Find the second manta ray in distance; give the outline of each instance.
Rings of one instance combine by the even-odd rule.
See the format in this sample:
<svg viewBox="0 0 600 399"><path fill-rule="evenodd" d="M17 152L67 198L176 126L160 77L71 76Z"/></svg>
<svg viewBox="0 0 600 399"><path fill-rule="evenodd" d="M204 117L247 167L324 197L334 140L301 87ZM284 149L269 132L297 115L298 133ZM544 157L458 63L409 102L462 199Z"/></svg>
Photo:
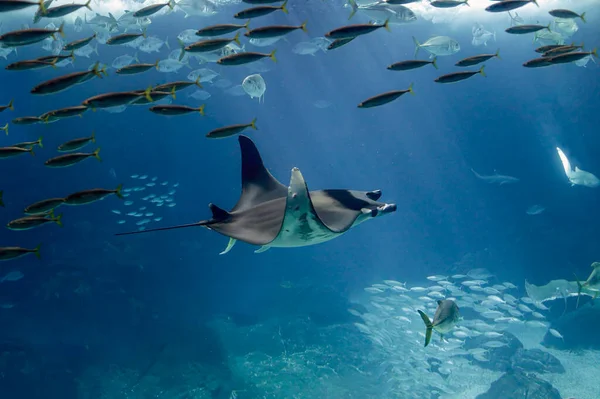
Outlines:
<svg viewBox="0 0 600 399"><path fill-rule="evenodd" d="M212 218L194 223L140 231L116 234L121 235L145 233L156 231L202 226L220 233L230 238L229 244L221 254L229 252L237 240L262 247L255 252L263 252L272 247L300 247L322 243L340 236L351 228L367 220L396 211L396 205L377 202L382 194L380 190L376 190L367 192L341 189L333 189L309 191L299 168L292 168L289 187L285 186L275 179L265 167L256 146L247 136L239 135L242 160L242 194L234 208L228 212L211 203L209 207L212 212Z"/></svg>

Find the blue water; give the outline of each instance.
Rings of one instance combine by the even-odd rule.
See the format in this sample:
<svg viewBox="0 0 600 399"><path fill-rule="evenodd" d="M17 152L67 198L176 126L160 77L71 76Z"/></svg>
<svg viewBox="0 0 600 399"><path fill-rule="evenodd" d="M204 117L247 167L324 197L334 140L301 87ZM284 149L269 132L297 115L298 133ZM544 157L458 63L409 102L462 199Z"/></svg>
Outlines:
<svg viewBox="0 0 600 399"><path fill-rule="evenodd" d="M347 299L364 287L381 280L418 281L431 274L443 274L470 252L502 281L544 283L552 279L589 275L589 264L596 260L600 231L597 189L569 185L554 147L567 151L573 164L599 174L597 123L600 87L597 64L590 62L586 68L566 65L526 70L520 64L537 56L530 37L511 36L499 30L498 41L476 49L470 44L472 20L455 26L420 21L367 35L339 49L314 57L292 54L293 45L347 23L348 10L337 2L290 1L290 15L273 13L254 25L307 23L309 34L294 32L277 44L277 63L262 75L268 84L264 103L211 90L212 97L206 101L207 116L192 115L169 119L149 112L146 106L130 107L120 115L100 111L46 125L10 126L9 136L0 136L0 146L43 137L44 147L31 156L1 160L5 208L0 211L3 224L21 216L23 207L36 201L86 189L137 185L130 175L141 174L178 184L175 207L154 212L164 218L152 227L190 223L210 217L209 201L229 210L238 200L240 188L240 157L237 139L206 140L205 133L220 126L257 120L258 131L248 130L271 173L286 186L293 166L300 167L310 189L337 188L383 191L382 201L397 203L397 213L365 223L338 239L316 246L252 253L256 248L240 243L227 255L219 256L228 239L202 228L120 237L113 236L134 224L118 225L113 209L128 210L115 195L88 206L59 208L65 226L48 225L24 232L0 230L1 246L41 247L41 261L31 256L0 264L2 273L20 269L25 276L21 281L0 284L0 302L14 304L14 308L0 310L0 339L36 348L33 362L46 358L31 376L4 369L11 378L0 383L2 398L81 398L69 376L52 377L52 371L69 369L73 378L89 364L118 364L142 370L161 346L189 333L199 342L198 360L222 367L226 354L205 323L226 314L240 325L255 325L283 315L311 319L321 325L348 322ZM78 104L85 99L102 92L136 90L185 77L191 70L184 67L177 75L152 70L136 76L117 76L111 68L107 78L93 80L54 96L33 96L29 92L34 85L64 73L86 69L96 58L76 58L75 68L14 72L0 69L0 104L14 98L16 110L0 113L0 126L18 116L38 115L49 110ZM390 72L385 66L413 56L412 35L423 41L431 34L447 34L460 42L463 49L454 56L438 58L439 71L429 66L409 72ZM231 21L229 16L244 6L226 6L218 16L183 18L182 12L155 18L147 32L169 41L173 50L180 30ZM55 147L70 139L88 135L95 130L102 162L91 159L69 168L49 170L42 162L56 154ZM478 75L452 86L433 83L433 78L455 70L457 59L482 52L494 52L499 46L502 58L486 62L486 78ZM415 94L378 108L358 109L356 104L380 92L406 88L413 82ZM598 9L592 10L572 40L593 45L600 34ZM483 174L499 173L520 178L520 183L505 186L487 185L472 174L471 167ZM209 67L238 85L248 73L246 68L192 64L194 69ZM135 52L127 47L99 45L100 60L109 65L116 56ZM20 49L1 64L48 55L35 45ZM186 97L195 89L185 89L174 103L198 106L200 102ZM79 34L67 25L67 41L90 36L89 26ZM159 55L139 53L142 63L166 57L169 51L163 47ZM539 216L526 215L527 207L540 203L548 209ZM1 32L19 28L22 21L5 21ZM282 288L283 281L305 288L291 292ZM312 105L320 99L333 104L322 110ZM498 16L498 29L508 23L504 16ZM367 18L357 14L353 22L367 22ZM82 286L90 290L82 295L74 292ZM132 299L144 305L135 311Z"/></svg>

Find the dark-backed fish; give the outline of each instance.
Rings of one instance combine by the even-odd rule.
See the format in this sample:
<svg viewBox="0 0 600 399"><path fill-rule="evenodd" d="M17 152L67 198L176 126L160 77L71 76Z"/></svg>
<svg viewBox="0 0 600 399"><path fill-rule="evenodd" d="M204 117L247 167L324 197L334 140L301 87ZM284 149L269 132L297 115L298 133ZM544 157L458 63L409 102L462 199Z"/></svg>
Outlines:
<svg viewBox="0 0 600 399"><path fill-rule="evenodd" d="M460 67L473 66L486 61L490 59L495 57L500 59L499 54L499 48L496 53L492 54L484 54L468 57L461 60L456 63L455 65Z"/></svg>
<svg viewBox="0 0 600 399"><path fill-rule="evenodd" d="M11 99L7 105L4 105L0 106L0 113L6 110L7 109L11 109L9 110L14 111L14 100Z"/></svg>
<svg viewBox="0 0 600 399"><path fill-rule="evenodd" d="M18 71L38 69L49 67L55 67L56 61L52 62L33 59L35 60L27 60L17 61L6 66L5 69L7 70Z"/></svg>
<svg viewBox="0 0 600 399"><path fill-rule="evenodd" d="M144 63L136 64L131 64L123 67L116 70L116 73L122 75L131 75L141 73L149 70L153 68L159 69L158 66L160 59L153 64Z"/></svg>
<svg viewBox="0 0 600 399"><path fill-rule="evenodd" d="M505 29L505 32L512 34L524 34L533 33L541 30L546 29L551 32L549 23L547 26L537 25L533 24L535 25L516 25Z"/></svg>
<svg viewBox="0 0 600 399"><path fill-rule="evenodd" d="M554 9L549 11L549 13L551 16L559 18L572 19L580 18L584 23L586 22L585 17L585 12L581 13L583 14L578 14L570 10L566 9Z"/></svg>
<svg viewBox="0 0 600 399"><path fill-rule="evenodd" d="M40 216L39 215L23 217L12 221L8 223L6 227L9 229L17 231L22 231L32 229L44 225L48 223L55 223L62 227L62 214L55 216L51 210L50 213L46 215Z"/></svg>
<svg viewBox="0 0 600 399"><path fill-rule="evenodd" d="M348 37L350 38L341 39L337 39L333 41L328 45L327 49L330 50L336 49L345 45L349 43L357 37Z"/></svg>
<svg viewBox="0 0 600 399"><path fill-rule="evenodd" d="M61 92L79 84L86 82L96 76L102 78L102 73L107 71L104 66L102 70L99 70L99 63L96 63L92 69L84 71L72 73L55 78L42 83L34 87L31 91L32 94L41 95L46 95Z"/></svg>
<svg viewBox="0 0 600 399"><path fill-rule="evenodd" d="M485 77L484 69L485 65L484 65L477 71L463 71L455 72L443 75L433 80L438 83L453 83L461 81L469 78L477 74L480 74Z"/></svg>
<svg viewBox="0 0 600 399"><path fill-rule="evenodd" d="M59 168L68 167L76 164L82 161L91 157L95 157L98 161L102 161L99 155L100 147L91 153L71 153L58 156L47 160L44 164L49 167L55 168Z"/></svg>
<svg viewBox="0 0 600 399"><path fill-rule="evenodd" d="M55 122L59 120L77 116L82 117L82 114L90 110L86 106L78 105L80 106L75 106L63 108L55 110L49 111L40 116L44 123L51 123Z"/></svg>
<svg viewBox="0 0 600 399"><path fill-rule="evenodd" d="M41 28L26 29L8 32L0 36L0 43L6 47L15 47L33 44L44 40L49 37L53 36L57 33L64 37L64 21L58 29L39 29Z"/></svg>
<svg viewBox="0 0 600 399"><path fill-rule="evenodd" d="M255 18L267 15L275 11L280 10L286 14L288 13L286 6L287 0L280 6L260 6L247 9L241 11L235 14L233 18L240 19L248 19Z"/></svg>
<svg viewBox="0 0 600 399"><path fill-rule="evenodd" d="M90 6L92 0L88 0L85 4L67 4L61 5L54 7L49 7L46 11L41 13L41 16L47 18L60 18L77 11L83 8L87 8L91 11L93 10Z"/></svg>
<svg viewBox="0 0 600 399"><path fill-rule="evenodd" d="M392 64L387 67L388 70L399 71L403 71L410 70L422 67L430 64L436 69L438 69L436 61L437 61L437 57L435 57L431 60L411 60L403 61Z"/></svg>
<svg viewBox="0 0 600 399"><path fill-rule="evenodd" d="M13 157L25 154L25 153L29 153L34 156L33 148L10 147L0 147L0 159L10 158Z"/></svg>
<svg viewBox="0 0 600 399"><path fill-rule="evenodd" d="M46 214L64 203L64 198L49 198L51 199L46 199L35 203L28 206L24 209L24 213L28 215L33 215Z"/></svg>
<svg viewBox="0 0 600 399"><path fill-rule="evenodd" d="M247 128L251 128L255 130L258 130L256 126L256 117L248 124L241 124L231 125L215 129L206 134L206 138L217 139L224 138L232 136L238 134L242 132Z"/></svg>
<svg viewBox="0 0 600 399"><path fill-rule="evenodd" d="M231 33L243 28L248 29L250 20L243 25L233 24L224 24L214 25L200 29L196 33L197 36L209 37L213 37Z"/></svg>
<svg viewBox="0 0 600 399"><path fill-rule="evenodd" d="M408 89L404 90L399 90L391 91L374 96L358 104L358 108L369 108L383 105L395 100L401 96L407 93L414 94L412 82Z"/></svg>
<svg viewBox="0 0 600 399"><path fill-rule="evenodd" d="M552 65L549 61L549 58L548 58L540 57L542 58L538 58L526 61L523 65L524 67L531 68L535 68L551 66Z"/></svg>
<svg viewBox="0 0 600 399"><path fill-rule="evenodd" d="M82 205L94 202L100 200L108 195L115 194L118 198L122 199L124 198L121 193L122 189L121 183L116 189L112 190L99 188L81 191L68 195L65 200L64 204L69 205Z"/></svg>
<svg viewBox="0 0 600 399"><path fill-rule="evenodd" d="M195 112L197 112L204 116L204 111L205 105L200 105L202 106L196 108L187 106L180 105L176 105L170 104L172 105L161 105L150 107L149 110L154 113L161 115L170 116L176 116L183 115Z"/></svg>
<svg viewBox="0 0 600 399"><path fill-rule="evenodd" d="M593 49L592 51L586 52L580 51L582 52L573 52L565 53L554 56L548 58L548 62L551 64L561 64L574 62L590 56L598 57L597 49Z"/></svg>
<svg viewBox="0 0 600 399"><path fill-rule="evenodd" d="M38 245L36 248L30 249L18 247L0 247L0 261L4 261L17 258L33 253L40 259L40 249L41 245Z"/></svg>
<svg viewBox="0 0 600 399"><path fill-rule="evenodd" d="M194 85L199 88L203 88L200 82L200 78L196 78L198 79L194 82L188 81L178 81L162 84L154 87L153 90L157 91L166 92L171 92L173 88L177 91L181 90Z"/></svg>
<svg viewBox="0 0 600 399"><path fill-rule="evenodd" d="M7 136L9 132L9 124L7 123L4 125L6 126L0 127L0 130L3 130Z"/></svg>
<svg viewBox="0 0 600 399"><path fill-rule="evenodd" d="M185 52L195 53L204 52L209 52L218 50L224 47L233 42L238 43L236 44L241 45L239 38L239 31L234 37L229 39L225 38L212 39L199 41L191 44L187 46L182 46L182 52L179 58L182 59Z"/></svg>
<svg viewBox="0 0 600 399"><path fill-rule="evenodd" d="M565 45L553 48L547 51L542 54L542 57L551 57L562 54L572 52L574 52L579 49L583 49L583 42L582 44L578 46L573 44L571 45Z"/></svg>
<svg viewBox="0 0 600 399"><path fill-rule="evenodd" d="M39 137L38 140L33 141L23 142L11 145L13 146L11 147L17 147L21 148L28 149L32 148L37 145L38 147L43 148L42 139L42 137Z"/></svg>
<svg viewBox="0 0 600 399"><path fill-rule="evenodd" d="M16 11L20 10L34 6L38 6L41 11L45 12L44 4L44 0L37 1L15 0L0 0L0 13Z"/></svg>
<svg viewBox="0 0 600 399"><path fill-rule="evenodd" d="M133 41L141 37L147 38L146 37L146 32L145 30L141 33L126 33L117 35L109 38L106 42L107 45L120 45L128 43Z"/></svg>
<svg viewBox="0 0 600 399"><path fill-rule="evenodd" d="M106 93L94 96L87 99L82 102L82 105L93 109L98 108L107 108L131 104L137 100L144 97L151 102L154 100L150 97L151 88L147 88L143 93L139 91L117 92Z"/></svg>
<svg viewBox="0 0 600 399"><path fill-rule="evenodd" d="M362 35L370 33L374 31L383 27L388 31L390 31L389 26L389 20L386 20L382 25L374 24L360 24L350 25L338 28L331 31L325 34L324 36L331 39L344 39L353 38Z"/></svg>
<svg viewBox="0 0 600 399"><path fill-rule="evenodd" d="M547 45L539 47L535 49L535 52L540 53L544 53L555 48L562 47L566 46L563 44L550 44L552 45Z"/></svg>
<svg viewBox="0 0 600 399"><path fill-rule="evenodd" d="M430 5L437 8L451 8L456 7L461 5L465 5L469 6L468 1L469 0L435 0L431 2L430 1Z"/></svg>
<svg viewBox="0 0 600 399"><path fill-rule="evenodd" d="M30 125L35 124L42 123L45 121L41 118L36 116L27 116L23 117L20 117L16 118L11 121L12 124L21 125Z"/></svg>
<svg viewBox="0 0 600 399"><path fill-rule="evenodd" d="M93 40L96 38L97 34L98 33L94 33L93 35L87 38L77 40L69 43L63 46L63 50L66 51L73 51L81 48L87 45Z"/></svg>
<svg viewBox="0 0 600 399"><path fill-rule="evenodd" d="M132 105L146 105L160 100L166 97L170 96L174 99L176 99L175 88L172 88L170 92L153 90L149 92L148 96L143 96L137 99L130 104ZM140 91L137 93L141 94L144 92Z"/></svg>
<svg viewBox="0 0 600 399"><path fill-rule="evenodd" d="M256 28L249 31L244 34L247 38L262 39L280 37L285 35L293 31L300 29L305 32L307 32L306 25L307 22L303 22L302 24L297 26L281 25L268 26Z"/></svg>
<svg viewBox="0 0 600 399"><path fill-rule="evenodd" d="M252 52L246 52L234 54L220 58L217 63L221 65L240 65L249 63L257 61L267 57L272 59L275 63L277 61L275 57L276 50L274 50L268 54L264 53Z"/></svg>
<svg viewBox="0 0 600 399"><path fill-rule="evenodd" d="M143 8L133 13L133 17L138 18L142 18L150 16L154 14L162 9L167 5L172 11L176 4L174 0L170 0L166 3L162 3L150 5Z"/></svg>
<svg viewBox="0 0 600 399"><path fill-rule="evenodd" d="M532 3L539 7L539 6L536 0L504 0L496 2L489 6L485 8L486 11L491 12L504 12L513 10L519 8L528 4Z"/></svg>
<svg viewBox="0 0 600 399"><path fill-rule="evenodd" d="M91 136L87 137L79 138L68 141L58 146L58 152L67 152L77 150L85 146L90 142L94 143L96 142L95 137L95 132L92 132Z"/></svg>

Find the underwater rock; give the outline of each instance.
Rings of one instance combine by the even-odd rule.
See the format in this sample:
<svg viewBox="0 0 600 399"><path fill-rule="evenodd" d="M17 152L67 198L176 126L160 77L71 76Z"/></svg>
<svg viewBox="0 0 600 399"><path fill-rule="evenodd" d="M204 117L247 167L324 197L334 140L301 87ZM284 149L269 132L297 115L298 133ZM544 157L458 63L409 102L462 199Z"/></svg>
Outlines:
<svg viewBox="0 0 600 399"><path fill-rule="evenodd" d="M515 399L519 398L536 399L561 399L560 392L549 383L539 378L533 374L528 374L518 371L503 374L499 379L492 383L490 388L486 393L478 395L475 399Z"/></svg>
<svg viewBox="0 0 600 399"><path fill-rule="evenodd" d="M493 339L482 335L480 336L468 339L465 343L464 349L469 350L479 348L484 348L488 350L486 357L490 360L486 362L482 362L475 359L470 359L480 367L496 371L508 371L512 366L512 357L516 354L519 349L523 350L523 345L519 339L511 333L505 330L502 337ZM495 348L487 348L484 344L490 341L499 341L507 344L506 346Z"/></svg>
<svg viewBox="0 0 600 399"><path fill-rule="evenodd" d="M565 369L559 359L552 355L539 349L521 349L523 348L517 350L517 351L511 359L513 369L525 372L548 373L564 373Z"/></svg>
<svg viewBox="0 0 600 399"><path fill-rule="evenodd" d="M564 341L552 335L548 332L542 341L542 345L563 350L582 349L600 349L600 341L598 338L598 331L600 331L600 306L590 304L585 306L581 306L575 311L567 313L558 319L553 321L551 327L561 333L564 338ZM585 329L580 327L585 325Z"/></svg>

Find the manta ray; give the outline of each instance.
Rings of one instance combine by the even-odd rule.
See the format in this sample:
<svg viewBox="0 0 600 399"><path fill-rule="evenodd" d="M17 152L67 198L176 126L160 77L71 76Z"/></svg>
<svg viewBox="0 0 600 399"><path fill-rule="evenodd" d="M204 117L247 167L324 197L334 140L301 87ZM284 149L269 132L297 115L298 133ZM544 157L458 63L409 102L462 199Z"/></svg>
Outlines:
<svg viewBox="0 0 600 399"><path fill-rule="evenodd" d="M392 213L397 209L395 204L377 202L383 193L379 190L361 191L341 189L332 189L309 191L302 174L298 168L294 167L291 172L291 179L288 187L277 181L265 167L258 150L250 138L240 135L238 139L241 151L242 194L236 204L229 212L211 203L209 207L212 213L212 218L194 223L118 234L125 235L200 226L217 232L230 238L229 243L221 255L229 252L238 240L260 247L255 253L263 252L272 247L286 248L307 246L322 243L338 237L364 221Z"/></svg>

